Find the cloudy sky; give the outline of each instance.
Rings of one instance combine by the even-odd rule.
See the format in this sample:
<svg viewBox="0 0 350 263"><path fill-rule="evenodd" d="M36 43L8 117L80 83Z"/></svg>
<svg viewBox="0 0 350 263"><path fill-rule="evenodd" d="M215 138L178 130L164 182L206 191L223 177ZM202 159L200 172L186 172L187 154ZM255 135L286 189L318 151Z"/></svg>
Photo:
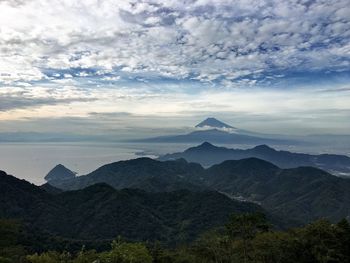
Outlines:
<svg viewBox="0 0 350 263"><path fill-rule="evenodd" d="M130 132L136 129L153 132L156 128L171 129L192 126L206 116L215 116L237 127L263 132L299 134L308 133L325 133L350 134L350 9L349 0L191 0L165 0L161 1L111 0L0 0L0 132L57 132L101 134L106 133Z"/></svg>

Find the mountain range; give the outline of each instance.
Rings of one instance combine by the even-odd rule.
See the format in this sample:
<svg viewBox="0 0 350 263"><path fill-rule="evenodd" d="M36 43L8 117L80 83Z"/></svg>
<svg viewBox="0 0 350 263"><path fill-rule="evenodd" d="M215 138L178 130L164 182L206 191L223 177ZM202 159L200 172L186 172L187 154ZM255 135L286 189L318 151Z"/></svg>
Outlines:
<svg viewBox="0 0 350 263"><path fill-rule="evenodd" d="M261 145L246 150L218 147L206 142L181 152L162 156L157 159L143 158L114 162L100 167L88 174L79 176L61 164L54 167L45 178L49 182L41 186L37 186L16 178L0 171L0 218L13 218L21 220L28 227L50 235L78 241L110 240L120 235L129 240L148 241L159 240L167 244L173 244L191 241L205 231L223 225L231 214L258 212L264 213L275 227L282 228L299 226L324 217L335 223L343 218L350 219L350 179L335 176L326 171L342 173L347 172L350 157L338 155L312 155L276 150L266 145Z"/></svg>
<svg viewBox="0 0 350 263"><path fill-rule="evenodd" d="M9 175L4 172L0 171L0 218L12 218L19 219L32 229L38 229L42 232L73 240L111 240L120 235L128 240L147 241L153 241L157 240L171 244L193 240L202 232L222 225L227 221L230 214L257 212L265 212L259 205L247 202L243 202L232 199L216 191L209 191L193 192L186 190L152 193L137 189L130 189L116 190L112 187L103 183L93 185L81 190L64 192L52 194L44 189Z"/></svg>
<svg viewBox="0 0 350 263"><path fill-rule="evenodd" d="M166 160L174 160L182 158L190 162L195 162L207 167L220 163L227 160L236 160L253 157L268 161L282 168L294 168L302 166L307 166L316 167L327 171L330 173L340 176L350 175L350 157L344 155L326 154L315 155L285 151L278 151L266 145L260 145L250 149L231 149L223 147L219 147L206 142L198 146L190 148L182 152L167 154L159 157L159 160L165 161Z"/></svg>
<svg viewBox="0 0 350 263"><path fill-rule="evenodd" d="M196 192L206 190L217 191L226 195L233 199L248 201L258 204L275 216L282 217L286 224L296 225L305 223L323 217L336 221L342 218L349 218L350 212L350 180L337 177L317 168L309 167L302 167L287 169L283 169L269 162L255 158L250 158L238 160L229 160L206 169L195 163L188 163L183 159L171 161L160 161L147 158L140 158L132 160L116 162L101 167L89 174L71 179L51 182L54 186L63 190L71 190L82 189L97 183L106 183L117 189L130 188L137 188L154 193L166 191L170 192L185 189Z"/></svg>

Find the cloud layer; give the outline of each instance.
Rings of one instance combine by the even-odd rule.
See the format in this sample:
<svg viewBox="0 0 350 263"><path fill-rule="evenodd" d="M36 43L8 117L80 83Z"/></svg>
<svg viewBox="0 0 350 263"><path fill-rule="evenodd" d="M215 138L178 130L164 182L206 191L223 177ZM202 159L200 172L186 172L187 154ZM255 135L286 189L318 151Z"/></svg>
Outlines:
<svg viewBox="0 0 350 263"><path fill-rule="evenodd" d="M46 119L71 117L69 124L74 128L73 122L81 125L81 117L91 121L101 117L107 130L129 125L127 120L142 123L146 126L155 120L165 116L189 122L205 115L223 116L227 118L242 116L241 121L247 120L247 128L254 128L254 119L263 128L265 118L285 129L307 126L313 131L332 121L331 127L325 127L327 132L342 132L350 129L346 120L350 114L350 8L348 0L327 1L323 0L196 0L139 1L91 0L82 1L62 0L0 0L0 120L3 124L0 130L29 129L35 125L11 125L11 120ZM39 120L37 130L44 126ZM51 121L47 128L56 126Z"/></svg>
<svg viewBox="0 0 350 263"><path fill-rule="evenodd" d="M83 1L53 0L47 1L31 0L25 1L1 0L0 5L1 14L0 21L0 81L7 83L18 81L26 82L74 76L84 77L97 76L154 79L164 78L177 79L187 79L219 83L223 85L236 84L251 85L257 82L271 83L271 79L278 78L297 72L330 72L348 71L350 64L350 7L347 0L328 1L320 0L255 1L251 0L219 1L204 0L192 1L133 1L93 0Z"/></svg>

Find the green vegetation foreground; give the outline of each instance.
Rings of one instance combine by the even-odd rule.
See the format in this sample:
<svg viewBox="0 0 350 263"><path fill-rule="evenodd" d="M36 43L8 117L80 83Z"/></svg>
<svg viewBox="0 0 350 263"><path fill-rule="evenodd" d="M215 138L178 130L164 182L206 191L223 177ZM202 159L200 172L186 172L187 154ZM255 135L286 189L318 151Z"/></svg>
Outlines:
<svg viewBox="0 0 350 263"><path fill-rule="evenodd" d="M179 245L175 248L165 248L159 243L132 243L124 241L120 238L112 242L110 249L104 251L88 250L84 246L78 251L68 251L63 248L39 253L32 250L35 245L22 239L23 231L17 222L9 220L0 220L0 263L24 262L35 263L150 263L179 263L202 262L206 263L253 262L269 263L280 262L286 263L293 262L306 263L319 262L323 263L330 262L350 262L350 223L345 219L336 224L332 224L326 220L320 220L301 228L291 229L287 231L271 231L263 214L241 214L231 216L230 221L221 229L211 231L206 233L190 245Z"/></svg>

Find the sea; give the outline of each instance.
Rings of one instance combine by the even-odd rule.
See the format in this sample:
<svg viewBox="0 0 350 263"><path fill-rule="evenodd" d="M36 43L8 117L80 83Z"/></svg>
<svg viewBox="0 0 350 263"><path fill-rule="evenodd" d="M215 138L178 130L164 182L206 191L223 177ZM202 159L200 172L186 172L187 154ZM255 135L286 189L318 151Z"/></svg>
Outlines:
<svg viewBox="0 0 350 263"><path fill-rule="evenodd" d="M18 178L24 179L37 185L45 183L44 177L52 168L58 164L62 164L79 175L85 175L106 164L118 161L132 159L142 157L147 157L154 158L165 153L181 151L193 145L185 144L159 144L109 143L97 143L76 142L72 143L0 143L0 169Z"/></svg>

